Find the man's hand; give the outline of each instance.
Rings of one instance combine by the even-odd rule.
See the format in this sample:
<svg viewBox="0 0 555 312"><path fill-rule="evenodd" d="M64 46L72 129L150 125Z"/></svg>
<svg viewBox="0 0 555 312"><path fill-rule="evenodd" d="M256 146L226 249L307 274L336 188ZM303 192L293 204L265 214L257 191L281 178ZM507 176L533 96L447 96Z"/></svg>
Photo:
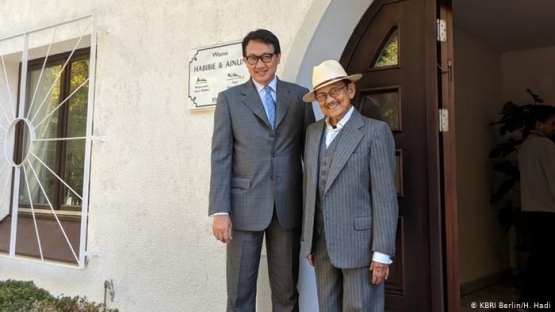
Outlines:
<svg viewBox="0 0 555 312"><path fill-rule="evenodd" d="M383 281L388 279L389 275L389 266L390 265L373 261L372 261L369 268L370 271L372 276L371 279L372 284L376 285L382 282Z"/></svg>
<svg viewBox="0 0 555 312"><path fill-rule="evenodd" d="M310 265L314 267L314 259L313 254L310 254L306 257Z"/></svg>
<svg viewBox="0 0 555 312"><path fill-rule="evenodd" d="M229 215L214 215L213 218L213 227L212 225L213 234L217 240L227 244L227 243L231 242L232 238L232 223Z"/></svg>

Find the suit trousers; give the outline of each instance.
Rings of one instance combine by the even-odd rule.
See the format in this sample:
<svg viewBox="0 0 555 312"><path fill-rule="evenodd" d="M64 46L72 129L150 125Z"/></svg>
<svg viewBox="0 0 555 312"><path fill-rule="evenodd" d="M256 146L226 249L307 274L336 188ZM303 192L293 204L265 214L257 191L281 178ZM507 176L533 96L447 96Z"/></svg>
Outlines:
<svg viewBox="0 0 555 312"><path fill-rule="evenodd" d="M269 279L272 297L273 312L299 312L297 285L299 272L300 228L286 229L281 226L275 214L266 231L250 231L232 230L232 240L227 246L227 291L228 295L227 312L254 312L256 308L257 279L264 235L266 238L266 245Z"/></svg>
<svg viewBox="0 0 555 312"><path fill-rule="evenodd" d="M547 301L552 302L555 298L555 234L555 213L541 212L522 212L528 216L529 220L531 239L531 248L525 270L524 281L521 292L521 300L532 303L535 302L545 303Z"/></svg>
<svg viewBox="0 0 555 312"><path fill-rule="evenodd" d="M371 284L371 278L369 270L369 266L367 267L348 269L341 269L334 267L330 260L325 237L325 230L320 233L315 232L315 241L313 245L313 253L319 306L321 312L384 312L384 300L385 282L376 285Z"/></svg>

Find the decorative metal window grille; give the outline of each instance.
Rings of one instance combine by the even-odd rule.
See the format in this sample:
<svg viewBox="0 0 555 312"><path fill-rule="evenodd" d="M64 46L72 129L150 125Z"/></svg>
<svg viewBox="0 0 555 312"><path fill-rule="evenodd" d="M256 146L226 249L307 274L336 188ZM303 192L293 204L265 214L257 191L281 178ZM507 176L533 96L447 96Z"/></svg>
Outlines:
<svg viewBox="0 0 555 312"><path fill-rule="evenodd" d="M91 152L92 142L95 138L92 131L96 58L96 42L97 26L92 15L0 39L0 255L70 266L83 268L86 263L87 252L86 248ZM69 91L65 90L66 97L54 96L60 89L61 75L80 61L82 66L88 67L87 71L82 70L80 80L72 83ZM81 105L81 130L72 132L66 129L72 125L66 120L73 118L70 111L80 108L70 107L79 95L87 105ZM63 237L60 241L68 246L52 246L52 238L45 234L45 227L40 223L49 219L49 226L58 227L54 230ZM49 257L49 248L65 248L70 251L71 260L62 262L54 257ZM70 165L67 151L77 150L79 155L77 175L71 173ZM47 66L50 57L65 52L67 57L55 66ZM68 230L66 218L77 219L78 229ZM89 57L83 60L76 57L80 49L90 49ZM44 59L42 66L29 70L31 62L37 59ZM32 241L29 248L34 249L32 256L25 250L23 240ZM72 243L68 231L78 232L78 239ZM52 162L50 150L54 150L56 159ZM23 227L23 218L28 221L28 227ZM2 233L9 233L9 237L1 237ZM73 208L63 210L61 206ZM59 153L60 146L65 153ZM60 128L60 123L68 124ZM54 184L58 191L53 191Z"/></svg>

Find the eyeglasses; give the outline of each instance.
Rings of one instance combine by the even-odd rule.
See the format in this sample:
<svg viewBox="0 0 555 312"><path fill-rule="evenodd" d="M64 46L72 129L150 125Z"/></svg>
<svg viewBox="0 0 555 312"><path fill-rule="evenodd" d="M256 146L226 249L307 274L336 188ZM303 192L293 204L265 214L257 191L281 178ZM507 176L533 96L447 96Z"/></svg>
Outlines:
<svg viewBox="0 0 555 312"><path fill-rule="evenodd" d="M334 98L335 100L341 94L341 90L347 86L347 84L346 84L341 87L338 87L330 89L328 93L319 93L315 95L316 100L321 103L322 103L326 102L328 95Z"/></svg>
<svg viewBox="0 0 555 312"><path fill-rule="evenodd" d="M260 55L262 56L250 55L245 58L247 63L251 65L253 65L257 64L259 59L262 60L263 63L267 63L271 62L275 53L268 53L264 54Z"/></svg>

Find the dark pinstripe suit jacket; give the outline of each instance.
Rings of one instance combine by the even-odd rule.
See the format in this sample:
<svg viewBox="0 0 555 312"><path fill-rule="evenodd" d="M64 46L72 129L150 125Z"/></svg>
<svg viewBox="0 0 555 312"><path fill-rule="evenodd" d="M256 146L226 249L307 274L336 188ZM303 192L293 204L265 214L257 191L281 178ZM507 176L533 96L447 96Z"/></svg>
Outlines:
<svg viewBox="0 0 555 312"><path fill-rule="evenodd" d="M364 267L369 265L375 250L393 257L395 249L395 238L398 214L398 207L396 191L394 184L395 164L395 145L391 131L386 123L364 117L356 109L343 128L331 164L324 192L323 208L324 214L324 228L331 262L335 267L343 269ZM304 255L310 254L312 249L315 210L317 191L318 152L325 124L323 119L308 127L305 148L304 205L303 238L304 242Z"/></svg>
<svg viewBox="0 0 555 312"><path fill-rule="evenodd" d="M212 141L210 194L209 199L209 215L219 212L229 212L234 228L240 230L259 231L266 229L272 219L274 203L280 224L286 228L300 227L302 220L302 156L305 132L308 125L314 121L312 106L303 102L301 97L309 91L298 85L278 80L276 89L276 131L271 129L262 103L253 82L250 80L243 84L224 91L219 94L214 119L214 131Z"/></svg>

